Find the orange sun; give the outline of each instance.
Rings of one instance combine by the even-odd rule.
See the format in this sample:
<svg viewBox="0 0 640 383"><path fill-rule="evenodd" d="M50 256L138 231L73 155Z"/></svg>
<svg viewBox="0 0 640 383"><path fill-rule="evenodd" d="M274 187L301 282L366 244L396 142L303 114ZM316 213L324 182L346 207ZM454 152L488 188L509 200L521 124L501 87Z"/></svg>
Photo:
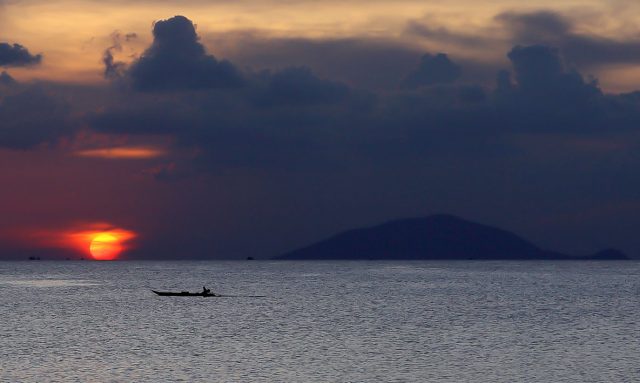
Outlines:
<svg viewBox="0 0 640 383"><path fill-rule="evenodd" d="M54 243L58 246L71 247L84 257L90 255L91 259L103 261L120 259L121 255L133 247L131 240L139 236L136 232L114 226L108 223L100 222L94 223L83 223L84 230L75 230L71 229L61 234L51 236L61 239L59 243Z"/></svg>
<svg viewBox="0 0 640 383"><path fill-rule="evenodd" d="M89 248L92 257L97 260L115 260L122 250L122 246L118 237L110 233L104 232L103 233L99 233L92 238Z"/></svg>

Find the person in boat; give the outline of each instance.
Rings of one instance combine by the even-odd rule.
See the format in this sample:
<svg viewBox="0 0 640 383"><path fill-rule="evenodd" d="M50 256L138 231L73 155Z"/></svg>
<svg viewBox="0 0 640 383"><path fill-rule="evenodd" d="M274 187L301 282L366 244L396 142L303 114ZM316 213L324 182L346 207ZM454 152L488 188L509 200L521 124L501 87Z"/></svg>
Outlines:
<svg viewBox="0 0 640 383"><path fill-rule="evenodd" d="M205 295L210 294L210 289L207 289L204 285L203 288L202 294L204 294Z"/></svg>

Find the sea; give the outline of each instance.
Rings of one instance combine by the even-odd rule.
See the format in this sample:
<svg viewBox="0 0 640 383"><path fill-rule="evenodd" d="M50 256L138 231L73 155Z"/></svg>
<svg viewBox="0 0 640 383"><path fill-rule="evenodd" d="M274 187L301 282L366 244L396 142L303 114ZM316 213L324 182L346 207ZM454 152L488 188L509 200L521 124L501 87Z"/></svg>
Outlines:
<svg viewBox="0 0 640 383"><path fill-rule="evenodd" d="M0 262L0 382L629 382L640 381L640 262L518 261L399 262L169 261L62 262ZM158 297L150 290L201 291L203 285L224 297Z"/></svg>

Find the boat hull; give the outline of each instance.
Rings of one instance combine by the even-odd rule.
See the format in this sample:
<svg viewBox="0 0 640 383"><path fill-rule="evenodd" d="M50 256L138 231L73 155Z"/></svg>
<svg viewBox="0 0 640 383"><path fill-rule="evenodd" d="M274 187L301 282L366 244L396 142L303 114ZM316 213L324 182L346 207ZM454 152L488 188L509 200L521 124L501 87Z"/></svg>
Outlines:
<svg viewBox="0 0 640 383"><path fill-rule="evenodd" d="M152 290L154 293L160 296L176 296L189 297L193 296L198 297L216 297L219 295L212 293L202 293L180 292L165 292Z"/></svg>

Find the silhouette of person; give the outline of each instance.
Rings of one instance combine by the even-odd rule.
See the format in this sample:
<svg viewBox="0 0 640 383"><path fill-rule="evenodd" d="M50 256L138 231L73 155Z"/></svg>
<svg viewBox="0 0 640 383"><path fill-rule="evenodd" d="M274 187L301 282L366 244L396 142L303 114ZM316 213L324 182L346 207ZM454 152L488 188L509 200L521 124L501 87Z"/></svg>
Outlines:
<svg viewBox="0 0 640 383"><path fill-rule="evenodd" d="M210 291L208 288L207 290L205 286L203 286L203 292L201 293L205 294L209 294L210 292Z"/></svg>

